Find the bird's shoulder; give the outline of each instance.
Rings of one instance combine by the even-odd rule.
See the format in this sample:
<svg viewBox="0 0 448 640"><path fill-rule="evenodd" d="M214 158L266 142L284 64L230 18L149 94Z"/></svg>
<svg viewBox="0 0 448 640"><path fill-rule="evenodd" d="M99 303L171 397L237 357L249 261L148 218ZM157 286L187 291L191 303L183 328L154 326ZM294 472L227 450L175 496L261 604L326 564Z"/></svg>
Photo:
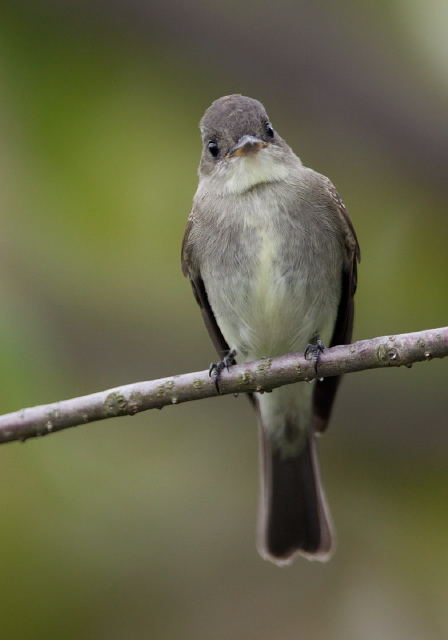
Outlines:
<svg viewBox="0 0 448 640"><path fill-rule="evenodd" d="M187 225L184 234L181 250L181 263L183 275L186 277L190 276L190 260L189 241L192 228L194 224L194 209L192 209L188 218Z"/></svg>
<svg viewBox="0 0 448 640"><path fill-rule="evenodd" d="M309 168L303 167L299 179L304 193L307 200L315 206L324 208L326 212L335 217L341 230L344 239L344 243L348 252L355 257L358 262L360 261L360 250L356 234L351 220L344 203L335 186L329 178Z"/></svg>

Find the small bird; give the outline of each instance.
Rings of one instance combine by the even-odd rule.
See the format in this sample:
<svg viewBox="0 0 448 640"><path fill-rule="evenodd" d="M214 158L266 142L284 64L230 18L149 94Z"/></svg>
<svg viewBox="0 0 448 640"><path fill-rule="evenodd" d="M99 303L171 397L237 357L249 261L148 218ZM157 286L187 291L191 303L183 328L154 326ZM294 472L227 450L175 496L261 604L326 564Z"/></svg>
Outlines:
<svg viewBox="0 0 448 640"><path fill-rule="evenodd" d="M199 181L182 246L182 270L189 279L208 331L221 360L210 367L217 384L222 370L237 361L242 363L304 350L313 354L317 366L319 353L327 346L351 343L357 268L360 252L355 232L341 198L328 178L306 167L274 129L260 101L239 95L229 95L216 100L206 111L200 123L203 147L199 170ZM279 565L289 564L298 553L310 559L326 560L332 552L334 535L331 519L320 477L315 438L326 429L339 381L337 376L308 384L301 382L274 389L271 393L249 395L258 415L260 446L260 498L257 545L261 556Z"/></svg>

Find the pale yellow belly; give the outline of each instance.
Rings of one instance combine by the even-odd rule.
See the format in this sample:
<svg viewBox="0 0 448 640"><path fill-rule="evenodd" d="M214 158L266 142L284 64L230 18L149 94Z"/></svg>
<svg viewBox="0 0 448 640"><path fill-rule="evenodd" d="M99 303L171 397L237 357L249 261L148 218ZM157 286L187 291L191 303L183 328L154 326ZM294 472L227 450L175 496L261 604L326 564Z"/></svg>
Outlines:
<svg viewBox="0 0 448 640"><path fill-rule="evenodd" d="M280 249L275 234L259 232L259 239L256 263L251 275L251 284L242 292L239 299L237 294L233 303L228 309L223 305L218 305L217 320L223 334L230 347L236 349L238 362L284 354L293 351L303 351L308 343L318 333L323 341L330 340L335 314L325 309L325 301L319 299L319 292L312 292L307 285L307 273L299 271L287 277L284 272L285 266L283 262L276 259Z"/></svg>

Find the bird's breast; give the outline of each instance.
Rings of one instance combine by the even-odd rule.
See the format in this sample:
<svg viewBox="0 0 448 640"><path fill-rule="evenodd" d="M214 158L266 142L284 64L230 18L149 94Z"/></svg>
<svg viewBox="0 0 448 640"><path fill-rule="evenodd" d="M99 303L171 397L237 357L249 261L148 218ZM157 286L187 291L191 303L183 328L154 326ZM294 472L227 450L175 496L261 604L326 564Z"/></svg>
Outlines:
<svg viewBox="0 0 448 640"><path fill-rule="evenodd" d="M224 337L231 348L235 348L239 354L240 361L281 354L289 351L302 350L316 332L322 331L321 316L325 315L326 301L315 284L326 280L325 262L319 255L318 228L304 228L303 216L290 214L279 205L278 199L266 197L247 202L243 211L235 211L224 219L210 239L208 250L204 252L201 271L211 306ZM331 323L335 314L331 313Z"/></svg>

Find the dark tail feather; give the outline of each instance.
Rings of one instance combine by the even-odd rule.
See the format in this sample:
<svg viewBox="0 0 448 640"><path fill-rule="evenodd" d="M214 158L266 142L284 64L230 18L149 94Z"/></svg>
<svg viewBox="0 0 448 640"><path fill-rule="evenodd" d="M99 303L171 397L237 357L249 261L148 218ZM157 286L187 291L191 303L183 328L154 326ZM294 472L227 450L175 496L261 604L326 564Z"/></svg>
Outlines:
<svg viewBox="0 0 448 640"><path fill-rule="evenodd" d="M261 488L258 533L258 550L263 557L277 564L289 564L298 552L310 559L325 560L331 556L333 537L333 530L324 492L321 482L314 435L310 434L302 450L294 457L282 456L279 450L272 451L270 440L261 425L260 430L261 462L260 466L261 480Z"/></svg>

